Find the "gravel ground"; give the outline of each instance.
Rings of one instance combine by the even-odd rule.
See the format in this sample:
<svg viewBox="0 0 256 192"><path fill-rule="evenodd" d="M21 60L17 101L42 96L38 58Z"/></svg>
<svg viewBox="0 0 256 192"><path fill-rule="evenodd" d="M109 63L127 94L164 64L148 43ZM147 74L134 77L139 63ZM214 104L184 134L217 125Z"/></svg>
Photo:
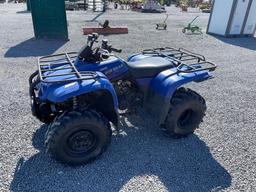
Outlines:
<svg viewBox="0 0 256 192"><path fill-rule="evenodd" d="M165 14L144 14L127 11L111 11L98 17L99 22L108 18L113 25L128 25L130 34L125 35L107 36L113 45L124 50L121 56L125 57L134 52L147 48L163 46L183 47L202 54L219 65L218 69L215 73L216 78L212 80L198 84L188 85L205 97L208 107L207 114L204 121L194 135L184 139L177 140L166 137L161 132L147 116L122 119L122 134L118 136L113 136L112 143L107 152L97 161L88 165L74 168L62 165L49 158L44 152L43 143L43 136L46 128L32 116L30 110L28 91L28 77L36 68L36 57L57 52L70 51L76 51L85 43L86 37L82 35L81 30L82 26L92 26L97 24L90 22L97 14L81 12L68 12L70 42L38 40L33 40L33 30L30 14L24 11L26 5L18 4L1 4L0 9L0 91L1 95L0 100L0 191L125 191L256 191L256 141L255 126L256 104L255 100L256 92L256 82L255 78L256 68L255 60L256 38L245 38L227 39L205 35L185 35L181 33L181 28L196 15L200 15L198 23L206 30L209 15L192 10L188 13L181 13L175 8L167 9L170 14L167 31L156 31L154 24L163 19Z"/></svg>

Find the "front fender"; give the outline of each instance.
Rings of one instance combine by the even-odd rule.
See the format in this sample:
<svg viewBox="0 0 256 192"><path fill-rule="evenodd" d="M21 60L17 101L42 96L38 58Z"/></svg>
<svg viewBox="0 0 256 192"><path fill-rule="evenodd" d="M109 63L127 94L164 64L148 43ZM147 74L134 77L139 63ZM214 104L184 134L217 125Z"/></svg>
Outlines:
<svg viewBox="0 0 256 192"><path fill-rule="evenodd" d="M41 83L39 94L39 98L42 100L46 100L50 101L54 103L60 103L65 101L72 97L88 93L97 91L102 90L108 91L112 96L113 101L115 109L117 110L118 108L118 101L117 96L113 87L111 83L106 77L105 75L99 72L96 73L98 73L98 77L94 79L79 81L64 83Z"/></svg>
<svg viewBox="0 0 256 192"><path fill-rule="evenodd" d="M167 115L170 107L170 101L175 91L181 86L190 82L200 82L208 79L212 77L209 73L208 71L203 71L191 73L177 73L177 71L175 67L174 69L170 69L162 72L158 75L151 81L148 99L148 104L149 102L148 108L151 112L157 119L160 125L164 124Z"/></svg>

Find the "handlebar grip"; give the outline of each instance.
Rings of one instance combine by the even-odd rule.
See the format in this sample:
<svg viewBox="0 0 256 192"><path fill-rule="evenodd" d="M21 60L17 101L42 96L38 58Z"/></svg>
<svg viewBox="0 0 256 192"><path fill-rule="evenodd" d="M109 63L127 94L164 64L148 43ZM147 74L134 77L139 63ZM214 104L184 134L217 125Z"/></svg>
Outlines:
<svg viewBox="0 0 256 192"><path fill-rule="evenodd" d="M122 51L122 49L119 49L111 48L111 51L118 52L116 53L121 53Z"/></svg>

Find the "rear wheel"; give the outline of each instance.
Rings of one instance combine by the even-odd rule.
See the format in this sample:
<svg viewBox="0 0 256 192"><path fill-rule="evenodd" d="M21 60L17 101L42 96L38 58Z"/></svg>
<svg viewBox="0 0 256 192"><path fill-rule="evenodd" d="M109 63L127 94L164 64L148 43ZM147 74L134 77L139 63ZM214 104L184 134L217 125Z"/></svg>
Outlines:
<svg viewBox="0 0 256 192"><path fill-rule="evenodd" d="M182 33L186 33L186 29L184 27L182 30Z"/></svg>
<svg viewBox="0 0 256 192"><path fill-rule="evenodd" d="M45 143L47 151L51 156L60 161L69 164L74 165L85 164L94 160L102 154L107 148L111 140L111 130L110 125L106 118L92 109L84 112L68 112L62 115L49 125L49 129L46 136Z"/></svg>
<svg viewBox="0 0 256 192"><path fill-rule="evenodd" d="M164 130L169 134L174 137L181 137L186 136L190 134L192 134L202 121L205 114L206 108L206 104L204 99L198 94L190 89L180 88L175 93L171 101L171 105L166 121Z"/></svg>

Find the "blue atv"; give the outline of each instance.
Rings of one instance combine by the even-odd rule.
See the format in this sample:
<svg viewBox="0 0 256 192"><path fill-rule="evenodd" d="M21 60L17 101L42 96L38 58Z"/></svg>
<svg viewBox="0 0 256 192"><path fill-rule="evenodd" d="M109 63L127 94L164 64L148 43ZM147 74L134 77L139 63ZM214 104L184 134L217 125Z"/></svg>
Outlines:
<svg viewBox="0 0 256 192"><path fill-rule="evenodd" d="M45 138L45 146L50 155L62 162L73 165L85 164L98 158L107 148L110 143L112 134L111 123L114 130L119 131L119 116L134 113L139 108L149 113L163 131L176 138L183 137L193 133L203 119L206 109L205 100L197 93L181 86L190 82L201 82L211 78L210 72L216 70L216 65L208 61L202 56L183 49L177 49L169 47L144 50L143 52L131 56L125 61L111 53L122 51L113 47L104 39L100 47L92 48L98 40L98 34L88 35L87 44L77 53L73 52L42 57L38 59L38 70L32 74L29 80L32 111L33 115L48 126Z"/></svg>

